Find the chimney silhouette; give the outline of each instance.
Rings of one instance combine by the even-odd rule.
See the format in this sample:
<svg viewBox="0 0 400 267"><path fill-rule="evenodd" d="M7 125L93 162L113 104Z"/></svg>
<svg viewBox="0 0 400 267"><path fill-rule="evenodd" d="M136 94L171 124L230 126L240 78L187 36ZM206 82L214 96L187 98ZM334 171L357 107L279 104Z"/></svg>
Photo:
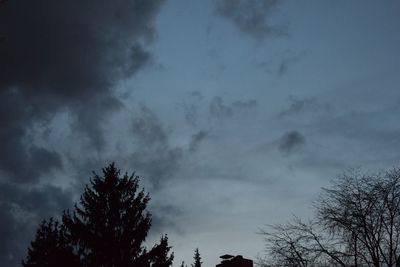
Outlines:
<svg viewBox="0 0 400 267"><path fill-rule="evenodd" d="M221 263L217 264L216 267L253 267L253 261L248 259L243 258L243 256L241 255L234 256L226 254L219 257L222 259Z"/></svg>

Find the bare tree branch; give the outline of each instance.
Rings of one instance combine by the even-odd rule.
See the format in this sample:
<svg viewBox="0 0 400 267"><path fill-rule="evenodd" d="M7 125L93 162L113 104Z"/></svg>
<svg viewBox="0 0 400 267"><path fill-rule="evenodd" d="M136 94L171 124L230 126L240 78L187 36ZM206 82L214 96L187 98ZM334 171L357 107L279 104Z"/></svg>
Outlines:
<svg viewBox="0 0 400 267"><path fill-rule="evenodd" d="M393 266L400 267L400 253L399 249L400 233L400 169L393 169L382 173L369 175L354 171L342 175L333 182L331 188L323 188L319 199L315 205L316 220L305 223L296 217L289 223L270 226L270 231L261 232L265 237L270 266Z"/></svg>

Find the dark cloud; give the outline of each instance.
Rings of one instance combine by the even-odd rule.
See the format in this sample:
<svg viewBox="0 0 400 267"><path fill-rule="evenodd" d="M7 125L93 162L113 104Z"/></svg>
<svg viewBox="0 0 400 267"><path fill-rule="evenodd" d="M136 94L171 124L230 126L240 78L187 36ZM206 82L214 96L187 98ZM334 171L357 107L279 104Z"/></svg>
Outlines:
<svg viewBox="0 0 400 267"><path fill-rule="evenodd" d="M257 106L257 101L253 99L251 100L243 101L239 101L233 102L232 106L237 109L242 110L246 110L251 109Z"/></svg>
<svg viewBox="0 0 400 267"><path fill-rule="evenodd" d="M95 0L68 0L56 1L46 0L30 1L14 0L5 2L0 9L0 88L0 141L2 145L0 153L0 232L2 236L0 243L0 264L6 267L19 266L39 219L54 215L59 215L62 209L71 207L72 194L52 185L43 185L42 177L50 178L51 173L65 167L59 146L52 146L48 143L38 144L35 137L40 131L47 129L57 115L67 113L72 123L59 126L72 134L71 140L62 140L67 143L73 143L78 140L90 144L87 156L103 149L105 145L104 130L104 122L116 111L120 110L123 105L114 93L114 87L120 80L128 78L139 71L152 57L146 48L154 38L154 20L164 0L145 1L141 0L119 0L115 1Z"/></svg>
<svg viewBox="0 0 400 267"><path fill-rule="evenodd" d="M291 98L291 105L280 113L279 118L285 120L283 124L289 122L300 134L299 138L300 144L288 150L284 144L288 143L289 137L281 138L280 143L281 151L285 154L293 152L302 152L297 164L317 171L334 173L346 168L357 166L366 165L377 169L389 166L396 163L399 157L398 147L400 147L399 129L393 126L400 111L400 106L396 100L391 103L385 103L384 107L380 107L378 102L374 103L369 103L346 105L335 100L333 95L324 98L327 103L318 98ZM312 140L304 136L304 132L312 132ZM303 138L306 142L307 148L300 142ZM374 153L366 153L366 151L374 151Z"/></svg>
<svg viewBox="0 0 400 267"><path fill-rule="evenodd" d="M154 148L139 150L132 154L128 159L138 172L148 181L150 181L152 187L150 191L154 192L160 189L168 180L176 171L179 168L183 153L181 148L161 147L157 149Z"/></svg>
<svg viewBox="0 0 400 267"><path fill-rule="evenodd" d="M209 109L210 116L211 118L222 119L232 117L233 113L232 107L225 105L222 98L218 96L217 96L213 98L210 104Z"/></svg>
<svg viewBox="0 0 400 267"><path fill-rule="evenodd" d="M282 152L286 153L290 153L294 151L297 148L305 144L305 138L302 134L295 130L291 131L289 131L284 134L280 139L279 144L279 148Z"/></svg>
<svg viewBox="0 0 400 267"><path fill-rule="evenodd" d="M289 99L290 103L289 107L281 111L278 115L278 117L282 119L287 117L294 116L304 113L308 113L325 112L330 110L331 109L329 104L324 104L319 102L316 98L312 97L305 98L301 99L297 97L293 96L292 95Z"/></svg>
<svg viewBox="0 0 400 267"><path fill-rule="evenodd" d="M250 36L259 40L263 40L267 37L281 35L283 32L281 28L270 23L270 16L272 11L276 8L280 1L278 0L222 0L218 1L215 1L217 14L230 21L242 32Z"/></svg>
<svg viewBox="0 0 400 267"><path fill-rule="evenodd" d="M3 143L2 150L0 154L0 166L3 172L3 176L6 176L16 182L36 182L39 176L52 170L57 169L62 167L62 163L60 155L57 152L48 150L44 148L33 145L28 145L24 144L24 140L20 140L17 138L10 137L7 141Z"/></svg>
<svg viewBox="0 0 400 267"><path fill-rule="evenodd" d="M193 104L183 103L182 106L184 114L185 121L189 124L193 126L196 126L198 118L198 114L199 106L195 104Z"/></svg>
<svg viewBox="0 0 400 267"><path fill-rule="evenodd" d="M128 157L131 164L146 180L151 181L153 189L152 192L159 189L162 184L176 172L180 165L180 162L183 156L183 152L182 148L171 146L168 137L168 135L158 117L147 107L143 106L138 114L136 114L133 123L133 141L135 144L135 152Z"/></svg>
<svg viewBox="0 0 400 267"><path fill-rule="evenodd" d="M283 57L278 67L277 71L277 75L281 77L287 73L290 67L299 61L304 57L305 53L301 53L299 54L288 56Z"/></svg>
<svg viewBox="0 0 400 267"><path fill-rule="evenodd" d="M172 230L179 234L183 234L182 227L178 224L179 220L183 213L183 211L177 207L172 205L167 205L160 203L156 203L152 209L152 226L151 231L158 234L161 233L165 233Z"/></svg>
<svg viewBox="0 0 400 267"><path fill-rule="evenodd" d="M210 101L208 105L207 115L209 120L216 121L220 121L238 116L239 115L254 111L257 106L257 101L253 99L236 101L229 103L225 103L224 99L220 96L214 96ZM189 125L193 126L197 126L199 120L200 122L204 117L204 109L201 107L205 105L201 102L204 97L196 95L191 95L191 99L187 101L177 104L177 107L183 110L184 119Z"/></svg>
<svg viewBox="0 0 400 267"><path fill-rule="evenodd" d="M191 91L188 95L186 100L176 106L183 109L184 118L187 123L192 126L196 126L198 121L200 104L204 97L200 92L196 91Z"/></svg>
<svg viewBox="0 0 400 267"><path fill-rule="evenodd" d="M236 101L229 105L225 104L223 99L219 96L215 96L211 101L210 105L209 106L209 118L211 119L222 120L224 119L233 117L234 115L249 111L257 106L257 101L255 100L241 101Z"/></svg>
<svg viewBox="0 0 400 267"><path fill-rule="evenodd" d="M27 237L23 235L30 231L29 227L20 221L15 219L15 209L12 204L0 202L0 233L1 237L0 242L0 263L4 266L20 266L21 259L27 248L25 247L29 242L21 242L22 240L27 241Z"/></svg>
<svg viewBox="0 0 400 267"><path fill-rule="evenodd" d="M115 112L119 110L123 106L119 100L110 93L110 95L98 95L91 98L86 99L85 103L81 103L70 108L71 116L73 119L72 127L73 131L79 134L83 133L84 138L88 139L90 145L94 148L98 150L102 149L105 143L105 139L103 135L103 130L104 125L109 117Z"/></svg>
<svg viewBox="0 0 400 267"><path fill-rule="evenodd" d="M0 10L0 31L6 37L0 44L0 92L1 122L0 139L2 143L10 144L10 148L2 149L0 158L5 159L10 153L12 157L8 160L1 160L0 168L12 176L16 176L34 171L29 164L20 164L33 160L33 153L39 149L25 140L35 122L47 123L57 112L66 111L72 113L76 121L75 129L84 133L95 147L101 148L104 141L101 129L101 123L113 111L122 105L111 90L117 80L126 78L138 71L148 60L150 56L144 45L153 39L154 34L153 19L158 12L162 1L121 0L112 2L88 0L82 1L53 1L49 0L31 1L15 1L7 2ZM43 148L40 155L54 155L54 151L47 151ZM59 167L58 160L52 160L52 167ZM13 159L18 159L17 164ZM17 168L26 169L22 171Z"/></svg>
<svg viewBox="0 0 400 267"><path fill-rule="evenodd" d="M20 262L27 252L27 248L39 221L50 216L56 217L61 215L62 210L72 207L72 200L71 192L51 185L45 185L38 188L34 188L28 189L24 186L19 184L0 183L0 233L2 237L0 240L0 261L3 266L20 266Z"/></svg>
<svg viewBox="0 0 400 267"><path fill-rule="evenodd" d="M140 111L137 115L133 120L133 126L132 124L134 134L137 140L147 147L153 146L162 147L167 145L167 135L163 128L163 127L157 116L146 106L142 106Z"/></svg>
<svg viewBox="0 0 400 267"><path fill-rule="evenodd" d="M27 188L18 184L0 183L0 189L1 195L0 202L11 203L16 206L22 211L39 213L41 217L58 216L63 209L72 207L72 193L68 190L64 190L58 187L51 185L45 185L35 188Z"/></svg>
<svg viewBox="0 0 400 267"><path fill-rule="evenodd" d="M202 93L198 91L193 91L189 93L189 96L199 101L201 101L204 97Z"/></svg>
<svg viewBox="0 0 400 267"><path fill-rule="evenodd" d="M213 49L209 49L207 52L207 56L212 60L215 60L220 58L221 56L221 51L215 48L211 48Z"/></svg>
<svg viewBox="0 0 400 267"><path fill-rule="evenodd" d="M189 146L189 151L193 152L197 151L198 148L201 142L207 137L208 133L207 131L201 130L200 131L192 135L191 140Z"/></svg>
<svg viewBox="0 0 400 267"><path fill-rule="evenodd" d="M10 179L20 182L35 182L39 176L51 170L62 166L61 159L57 152L32 144L32 139L26 134L32 125L33 121L40 117L44 120L46 120L47 115L42 113L38 108L23 104L23 95L19 92L15 90L5 90L0 86L0 120L1 124L0 131L0 141L2 144L2 148L0 151L0 169L3 173L3 178L6 176Z"/></svg>

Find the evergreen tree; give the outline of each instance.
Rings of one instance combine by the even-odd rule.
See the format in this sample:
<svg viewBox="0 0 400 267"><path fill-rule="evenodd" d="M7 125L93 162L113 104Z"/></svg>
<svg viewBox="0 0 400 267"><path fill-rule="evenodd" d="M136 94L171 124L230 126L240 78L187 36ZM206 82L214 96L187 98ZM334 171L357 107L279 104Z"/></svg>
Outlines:
<svg viewBox="0 0 400 267"><path fill-rule="evenodd" d="M147 252L143 245L151 224L151 214L145 210L150 198L143 189L139 190L139 178L133 174L129 176L121 174L114 164L102 169L102 177L95 173L89 184L82 195L79 203L72 214L64 212L62 224L52 219L41 223L36 235L35 240L31 243L26 260L22 262L24 267L134 267L171 267L173 259L173 253L169 254L171 248L168 244L168 239L166 235L161 237L160 243Z"/></svg>
<svg viewBox="0 0 400 267"><path fill-rule="evenodd" d="M183 260L180 266L181 267L187 267L187 266Z"/></svg>
<svg viewBox="0 0 400 267"><path fill-rule="evenodd" d="M38 229L34 240L28 249L28 254L26 260L21 263L25 267L80 267L79 257L73 253L73 248L68 238L67 229L52 218L49 221L43 220Z"/></svg>
<svg viewBox="0 0 400 267"><path fill-rule="evenodd" d="M168 239L167 235L161 237L160 242L160 243L155 246L154 247L149 253L149 257L151 262L152 262L151 266L154 267L169 267L173 264L174 255L172 252L169 256L168 254L171 248L168 244Z"/></svg>
<svg viewBox="0 0 400 267"><path fill-rule="evenodd" d="M80 205L75 205L75 211L71 216L67 211L64 215L63 221L70 231L74 244L77 248L83 262L84 267L118 267L141 266L148 266L150 259L143 245L151 224L151 214L145 210L150 198L142 188L139 192L139 178L133 174L129 176L126 174L122 176L113 163L102 170L103 174L101 177L95 173L80 199Z"/></svg>
<svg viewBox="0 0 400 267"><path fill-rule="evenodd" d="M193 267L201 267L202 263L200 255L198 248L196 248L194 252L195 252L194 257L194 264L190 265Z"/></svg>

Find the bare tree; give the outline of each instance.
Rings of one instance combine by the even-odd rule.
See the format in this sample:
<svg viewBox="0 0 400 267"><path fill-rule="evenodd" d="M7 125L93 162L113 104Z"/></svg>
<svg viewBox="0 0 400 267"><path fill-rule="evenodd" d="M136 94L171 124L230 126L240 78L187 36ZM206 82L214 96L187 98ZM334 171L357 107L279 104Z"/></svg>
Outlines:
<svg viewBox="0 0 400 267"><path fill-rule="evenodd" d="M393 169L382 173L370 175L362 174L358 171L352 171L341 176L333 182L331 188L322 188L323 192L315 205L315 220L306 223L295 217L293 221L289 223L271 226L271 231L262 231L266 238L268 252L269 256L267 266L373 266L393 266L400 267L400 169Z"/></svg>
<svg viewBox="0 0 400 267"><path fill-rule="evenodd" d="M264 260L264 266L272 267L275 266L285 266L290 267L299 266L303 267L326 266L347 266L347 259L349 255L344 248L340 239L326 231L316 222L311 221L305 222L295 217L292 222L270 226L273 231L263 231L262 233L265 237L267 244L268 258Z"/></svg>

